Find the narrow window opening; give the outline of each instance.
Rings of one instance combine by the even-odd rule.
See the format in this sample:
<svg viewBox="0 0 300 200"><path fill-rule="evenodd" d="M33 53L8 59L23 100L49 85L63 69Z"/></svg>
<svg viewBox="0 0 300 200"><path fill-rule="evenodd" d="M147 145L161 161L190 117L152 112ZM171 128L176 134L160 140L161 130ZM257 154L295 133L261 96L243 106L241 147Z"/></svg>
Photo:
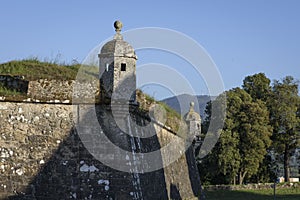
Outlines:
<svg viewBox="0 0 300 200"><path fill-rule="evenodd" d="M106 71L110 70L109 69L109 65L110 64L106 63Z"/></svg>
<svg viewBox="0 0 300 200"><path fill-rule="evenodd" d="M125 63L121 63L121 71L126 71L126 64Z"/></svg>

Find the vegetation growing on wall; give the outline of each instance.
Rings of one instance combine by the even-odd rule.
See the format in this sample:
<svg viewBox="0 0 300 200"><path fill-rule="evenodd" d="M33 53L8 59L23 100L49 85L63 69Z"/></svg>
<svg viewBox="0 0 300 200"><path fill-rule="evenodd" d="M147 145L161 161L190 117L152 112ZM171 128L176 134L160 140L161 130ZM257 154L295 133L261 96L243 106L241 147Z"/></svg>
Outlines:
<svg viewBox="0 0 300 200"><path fill-rule="evenodd" d="M73 80L76 78L77 72L80 67L80 64L70 65L62 65L54 63L48 62L44 62L38 60L38 59L32 58L34 59L26 59L18 61L11 61L4 63L0 64L0 75L22 76L27 80L33 80L44 79L53 80L51 79L60 80Z"/></svg>
<svg viewBox="0 0 300 200"><path fill-rule="evenodd" d="M6 95L10 96L14 96L19 95L22 93L15 91L17 90L12 90L6 87L4 84L0 83L0 96L8 96Z"/></svg>

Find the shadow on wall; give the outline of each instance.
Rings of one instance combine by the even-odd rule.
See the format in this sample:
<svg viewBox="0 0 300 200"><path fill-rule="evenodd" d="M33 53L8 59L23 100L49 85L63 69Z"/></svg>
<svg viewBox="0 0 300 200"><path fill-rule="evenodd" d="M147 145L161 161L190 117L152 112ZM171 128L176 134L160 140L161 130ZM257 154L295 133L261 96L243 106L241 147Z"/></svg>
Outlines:
<svg viewBox="0 0 300 200"><path fill-rule="evenodd" d="M164 170L162 169L148 173L138 174L124 172L113 169L103 164L94 158L85 147L75 128L72 128L67 138L60 144L58 149L54 152L48 161L34 178L24 191L20 189L18 194L7 198L12 200L41 199L112 199L139 199L143 196L144 199L168 199L164 174ZM113 130L115 131L105 133L113 139L115 143L121 142L124 148L130 149L130 138L126 133L124 138L119 136L121 130ZM154 148L160 148L158 138L152 136L151 141L144 141L142 145L150 151ZM108 112L101 106L97 108L100 117L103 112ZM162 162L161 158L157 158L156 162ZM109 152L103 152L103 155L110 155ZM99 118L98 120L108 120ZM82 121L86 120L83 117ZM108 126L115 126L111 124Z"/></svg>
<svg viewBox="0 0 300 200"><path fill-rule="evenodd" d="M129 173L135 171L133 167L131 172L120 171L112 168L104 164L104 161L116 162L121 154L110 147L105 139L109 138L108 141L113 143L121 149L131 153L143 153L152 152L161 148L160 142L153 126L148 127L146 132L153 133L151 137L143 138L133 137L132 135L140 135L141 127L149 124L149 120L136 106L130 113L131 122L121 116L120 120L118 124L115 118L124 112L124 105L117 105L114 115L112 110L113 106L109 105L84 105L82 104L77 106L77 126L72 128L66 138L59 145L58 149L52 153L51 157L44 165L26 188L17 188L17 195L8 197L8 199L15 200L40 199L44 200L51 199L132 199L180 199L188 194L191 195L190 188L192 186L192 193L196 196L199 192L200 181L197 168L194 157L193 146L189 147L185 154L187 163L176 162L171 168L175 176L182 181L179 177L187 175L177 173L182 166L187 164L189 176L189 182L183 183L181 181L182 188L177 187L176 183L172 183L168 189L167 187L164 168L154 171L145 173ZM150 161L145 161L145 167L149 167L152 163L158 166L163 166L162 156L158 155ZM131 159L135 156L129 156L127 168L140 160ZM95 159L95 152L104 160ZM124 125L127 131L121 130L120 124ZM115 89L123 93L122 87ZM168 195L168 190L173 192ZM132 95L128 93L128 98ZM130 132L135 133L130 136ZM101 127L97 126L101 123Z"/></svg>
<svg viewBox="0 0 300 200"><path fill-rule="evenodd" d="M201 183L200 179L199 172L196 161L194 157L194 148L193 146L189 146L185 153L188 169L190 184L191 182L191 187L194 195L198 197L202 197L199 199L205 199L203 195L205 194L202 192Z"/></svg>
<svg viewBox="0 0 300 200"><path fill-rule="evenodd" d="M28 91L28 87L29 81L25 80L24 81L24 77L20 76L1 75L0 76L0 87L1 85L12 90L23 93L27 93Z"/></svg>
<svg viewBox="0 0 300 200"><path fill-rule="evenodd" d="M170 198L173 200L180 200L181 198L180 193L176 185L172 184L170 186Z"/></svg>

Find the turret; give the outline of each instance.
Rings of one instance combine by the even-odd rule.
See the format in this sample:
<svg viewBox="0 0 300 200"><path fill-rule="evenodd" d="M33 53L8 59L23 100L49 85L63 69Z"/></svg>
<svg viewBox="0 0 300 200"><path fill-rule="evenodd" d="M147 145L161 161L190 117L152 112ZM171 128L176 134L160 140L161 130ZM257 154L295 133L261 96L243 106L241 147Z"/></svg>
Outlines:
<svg viewBox="0 0 300 200"><path fill-rule="evenodd" d="M123 36L120 34L123 25L120 21L116 21L114 25L116 33L113 39L105 44L98 55L100 62L99 61L100 69L100 102L107 104L109 104L113 101L128 103L135 101L136 79L136 63L137 57L133 48L130 44L123 40Z"/></svg>
<svg viewBox="0 0 300 200"><path fill-rule="evenodd" d="M190 104L190 108L188 113L186 114L184 118L188 126L189 134L189 135L200 136L201 132L201 120L200 116L196 111L195 113L194 106L194 102L191 102Z"/></svg>

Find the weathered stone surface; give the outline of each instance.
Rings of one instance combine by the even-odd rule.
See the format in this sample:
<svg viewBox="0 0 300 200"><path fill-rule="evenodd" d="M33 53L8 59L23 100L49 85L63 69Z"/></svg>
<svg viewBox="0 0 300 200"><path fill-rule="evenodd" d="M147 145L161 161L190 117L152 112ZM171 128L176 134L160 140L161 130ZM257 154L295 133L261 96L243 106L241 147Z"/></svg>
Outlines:
<svg viewBox="0 0 300 200"><path fill-rule="evenodd" d="M99 84L99 80L92 78L92 76L87 80L80 80L82 79L74 80L50 80L42 79L34 81L28 81L21 78L23 77L14 77L6 75L0 75L0 84L1 84L10 89L26 94L26 98L22 101L30 102L34 102L63 103L72 103L72 100L74 100L78 103L86 103L95 102L95 97L99 95L99 91L100 87ZM0 101L5 101L7 97L0 97ZM82 76L86 75L82 72L81 72Z"/></svg>
<svg viewBox="0 0 300 200"><path fill-rule="evenodd" d="M1 153L0 157L1 176L0 191L9 194L14 194L22 192L29 184L32 178L34 178L45 163L49 159L59 146L58 141L62 141L68 136L70 129L73 125L72 118L70 118L71 105L65 105L34 104L26 103L19 103L1 102L1 110L0 119L1 123L0 134L0 143ZM62 128L58 122L62 121L67 125Z"/></svg>
<svg viewBox="0 0 300 200"><path fill-rule="evenodd" d="M28 91L27 96L32 99L37 99L43 101L58 100L63 103L68 103L73 99L77 99L84 103L84 99L95 99L95 96L99 96L99 81L97 80L84 82L79 80L70 80L66 81L58 80L49 80L42 79L35 81L30 81L28 87ZM68 102L65 100L69 100Z"/></svg>
<svg viewBox="0 0 300 200"><path fill-rule="evenodd" d="M79 137L78 132L74 127L72 105L21 103L0 102L0 118L1 122L0 135L0 199L56 199L171 199L190 198L195 196L199 190L200 185L192 148L185 152L174 162L162 169L146 173L131 173L119 171L106 166L94 157L86 147L86 142L97 144L89 137ZM111 140L125 149L131 150L132 144L128 135L119 136L118 127L111 123L109 111L100 107L97 112L100 121L107 123L111 132L102 133L109 135ZM156 137L150 139L140 140L141 152L148 152L158 149L177 137L166 129L160 129ZM116 159L118 154L100 146L93 146L106 159ZM80 116L74 116L79 122L84 123L88 120L86 113ZM152 162L168 162L167 157L163 155ZM179 144L184 145L184 141L179 138ZM145 120L136 115L136 120ZM89 127L92 134L93 127ZM105 148L105 142L101 145Z"/></svg>

